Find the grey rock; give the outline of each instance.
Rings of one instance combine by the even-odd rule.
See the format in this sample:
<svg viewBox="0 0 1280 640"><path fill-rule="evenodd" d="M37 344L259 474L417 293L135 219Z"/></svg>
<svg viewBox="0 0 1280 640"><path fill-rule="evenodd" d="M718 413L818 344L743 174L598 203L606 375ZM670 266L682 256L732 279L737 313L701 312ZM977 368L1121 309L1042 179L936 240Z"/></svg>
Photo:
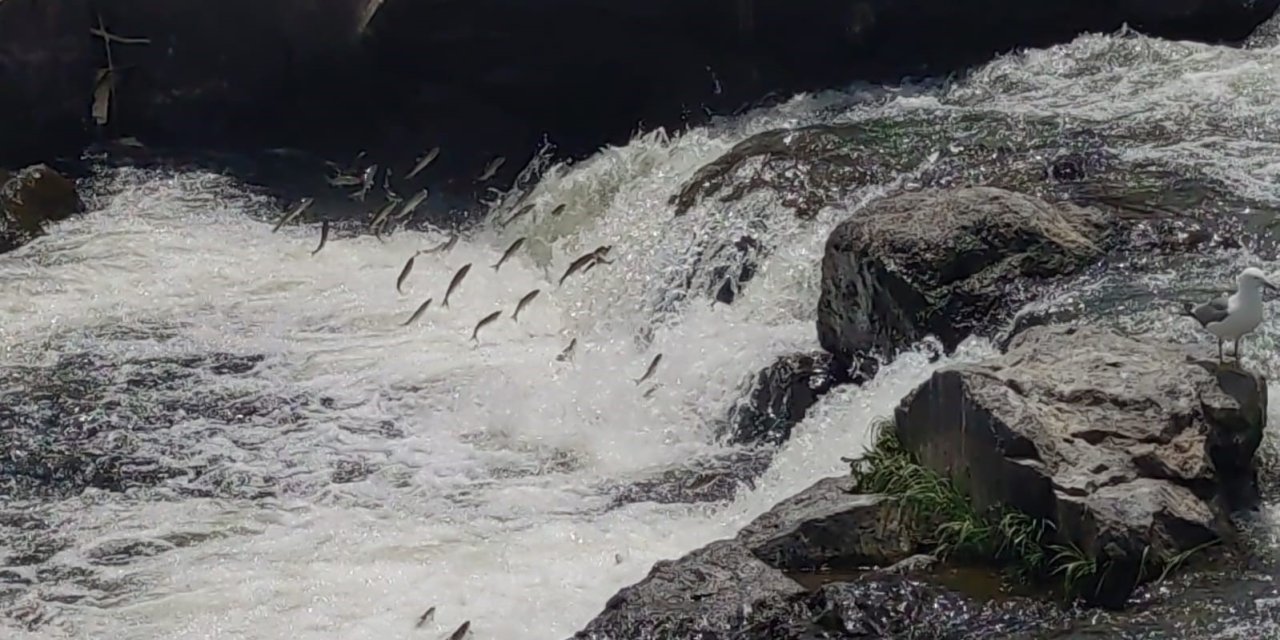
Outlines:
<svg viewBox="0 0 1280 640"><path fill-rule="evenodd" d="M1258 495L1255 456L1264 429L1267 401L1264 377L1196 360L1176 345L1125 337L1094 327L1034 327L1014 338L1007 353L984 362L941 369L905 399L895 413L896 432L903 445L930 468L953 479L979 510L1003 504L1055 523L1058 541L1075 545L1089 557L1111 565L1099 584L1085 590L1106 606L1121 606L1137 584L1155 577L1141 568L1144 559L1168 557L1218 537L1229 539L1236 534L1229 513L1255 505Z"/></svg>
<svg viewBox="0 0 1280 640"><path fill-rule="evenodd" d="M1031 637L1018 635L1053 627L1062 614L1050 604L1022 598L1004 598L979 602L944 588L899 576L868 573L852 581L827 584L812 593L757 602L746 629L732 636L735 640L816 640L821 638L842 639L951 639Z"/></svg>
<svg viewBox="0 0 1280 640"><path fill-rule="evenodd" d="M820 343L842 363L851 364L869 355L888 355L931 334L951 350L976 328L992 326L1031 297L1036 283L1077 272L1102 257L1110 229L1098 211L1067 204L1053 205L1032 197L987 186L949 190L931 189L889 196L870 204L833 229L825 248L817 324Z"/></svg>
<svg viewBox="0 0 1280 640"><path fill-rule="evenodd" d="M914 549L909 519L902 517L901 510L895 502L884 496L854 494L855 482L851 476L824 478L802 492L783 501L739 531L738 540L769 565L787 572L809 571L829 566L856 567L889 565L908 557Z"/></svg>
<svg viewBox="0 0 1280 640"><path fill-rule="evenodd" d="M579 640L634 640L678 638L700 639L727 638L731 632L744 626L754 602L769 597L785 597L805 592L800 585L755 557L739 541L723 540L709 544L677 560L657 562L645 580L621 590L608 601L603 612L573 637Z"/></svg>

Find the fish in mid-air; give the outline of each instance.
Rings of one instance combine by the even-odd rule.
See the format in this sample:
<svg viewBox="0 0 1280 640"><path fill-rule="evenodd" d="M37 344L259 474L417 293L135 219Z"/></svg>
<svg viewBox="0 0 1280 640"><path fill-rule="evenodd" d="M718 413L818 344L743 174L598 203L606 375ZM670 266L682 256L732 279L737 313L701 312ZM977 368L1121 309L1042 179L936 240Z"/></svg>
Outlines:
<svg viewBox="0 0 1280 640"><path fill-rule="evenodd" d="M310 253L314 255L324 248L328 238L330 229L330 222L326 220L322 222L320 243L317 248Z"/></svg>
<svg viewBox="0 0 1280 640"><path fill-rule="evenodd" d="M559 215L564 211L568 204L562 203L557 206L551 210L549 214L551 217L555 217Z"/></svg>
<svg viewBox="0 0 1280 640"><path fill-rule="evenodd" d="M519 300L515 310L512 315L513 321L518 321L518 317L521 311L537 297L540 293L540 289L534 289Z"/></svg>
<svg viewBox="0 0 1280 640"><path fill-rule="evenodd" d="M486 167L482 174L477 178L477 182L483 182L492 178L497 172L501 166L505 163L506 159L502 156L498 156L491 161Z"/></svg>
<svg viewBox="0 0 1280 640"><path fill-rule="evenodd" d="M402 285L409 275L414 265L418 253L416 253L409 258L399 275L396 282L396 288L398 293L402 293Z"/></svg>
<svg viewBox="0 0 1280 640"><path fill-rule="evenodd" d="M561 362L572 360L574 351L578 340L574 337L562 352L556 357L556 361Z"/></svg>
<svg viewBox="0 0 1280 640"><path fill-rule="evenodd" d="M639 379L635 380L637 386L641 384L653 375L663 356L664 355L659 352L651 362L644 374Z"/></svg>
<svg viewBox="0 0 1280 640"><path fill-rule="evenodd" d="M560 286L570 276L584 267L589 269L598 263L611 264L611 262L605 259L611 250L612 245L608 245L599 247L591 252L580 257L572 262L562 277L559 282Z"/></svg>
<svg viewBox="0 0 1280 640"><path fill-rule="evenodd" d="M471 263L467 263L456 272L449 284L442 303L446 308L449 307L449 300L450 296L461 283L469 271L472 265Z"/></svg>
<svg viewBox="0 0 1280 640"><path fill-rule="evenodd" d="M416 209L428 197L428 189L422 189L405 203L401 211L396 215L397 219L404 219L413 213Z"/></svg>
<svg viewBox="0 0 1280 640"><path fill-rule="evenodd" d="M418 308L412 315L402 326L407 326L411 324L415 321L428 309L432 302L432 298L429 298L423 303Z"/></svg>
<svg viewBox="0 0 1280 640"><path fill-rule="evenodd" d="M462 640L468 633L470 626L470 620L466 621L449 636L448 640Z"/></svg>
<svg viewBox="0 0 1280 640"><path fill-rule="evenodd" d="M381 239L381 232L392 210L394 210L398 203L393 200L389 200L375 215L370 223L369 229L374 232L375 236Z"/></svg>
<svg viewBox="0 0 1280 640"><path fill-rule="evenodd" d="M504 228L533 209L535 205L531 204L527 204L516 211L506 220L502 222L499 222L499 227Z"/></svg>
<svg viewBox="0 0 1280 640"><path fill-rule="evenodd" d="M502 311L498 310L493 312L486 316L478 322L473 331L471 338L472 341L478 343L478 333L480 329L498 319L502 315Z"/></svg>
<svg viewBox="0 0 1280 640"><path fill-rule="evenodd" d="M436 146L429 151L427 153L414 167L410 173L406 176L406 180L411 179L423 170L436 159L440 152L440 147Z"/></svg>
<svg viewBox="0 0 1280 640"><path fill-rule="evenodd" d="M363 202L368 193L372 190L376 177L379 168L377 164L373 164L367 168L361 175L360 183L361 187L356 193L351 196L354 199Z"/></svg>
<svg viewBox="0 0 1280 640"><path fill-rule="evenodd" d="M495 272L499 270L503 263L509 259L526 241L526 237L521 237L514 241L504 252L497 263L491 266L495 271Z"/></svg>
<svg viewBox="0 0 1280 640"><path fill-rule="evenodd" d="M460 234L455 231L450 235L449 239L440 245L430 249L425 250L420 253L428 254L442 251L447 253L454 247L460 238Z"/></svg>
<svg viewBox="0 0 1280 640"><path fill-rule="evenodd" d="M278 231L281 227L295 219L305 211L313 202L313 198L308 197L304 197L298 204L278 221L272 231L274 233Z"/></svg>
<svg viewBox="0 0 1280 640"><path fill-rule="evenodd" d="M420 628L430 621L434 619L434 615L437 607L431 606L420 618L414 628Z"/></svg>

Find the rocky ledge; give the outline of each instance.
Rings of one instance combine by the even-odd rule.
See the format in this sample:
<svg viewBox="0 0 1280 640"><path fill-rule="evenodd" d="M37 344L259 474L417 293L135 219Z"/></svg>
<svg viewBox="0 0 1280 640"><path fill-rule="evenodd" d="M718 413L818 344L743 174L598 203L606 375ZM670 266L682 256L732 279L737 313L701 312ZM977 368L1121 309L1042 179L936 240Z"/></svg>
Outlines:
<svg viewBox="0 0 1280 640"><path fill-rule="evenodd" d="M77 192L75 183L45 165L35 165L14 173L0 169L0 255L23 245L42 233L47 223L60 221L84 210L84 206Z"/></svg>
<svg viewBox="0 0 1280 640"><path fill-rule="evenodd" d="M1104 607L1121 608L1137 587L1175 572L1188 557L1219 542L1229 549L1237 536L1231 513L1257 504L1256 454L1266 422L1266 380L1255 374L1200 359L1179 347L1087 327L1034 327L1015 338L1007 352L983 362L943 368L906 397L849 476L824 479L757 518L733 539L714 542L677 560L659 562L645 579L618 592L575 639L908 637L924 628L937 638L982 637L1036 629L1068 613L1042 598L985 595L938 586L937 575L962 565L1007 570L1007 580L1052 587Z"/></svg>

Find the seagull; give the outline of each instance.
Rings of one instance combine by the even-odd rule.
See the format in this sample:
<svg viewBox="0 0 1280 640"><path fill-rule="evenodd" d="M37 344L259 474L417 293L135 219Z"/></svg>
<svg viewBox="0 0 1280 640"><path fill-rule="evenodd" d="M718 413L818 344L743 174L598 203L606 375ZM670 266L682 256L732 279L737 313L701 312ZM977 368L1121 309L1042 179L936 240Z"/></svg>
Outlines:
<svg viewBox="0 0 1280 640"><path fill-rule="evenodd" d="M1218 338L1219 363L1223 363L1223 342L1229 340L1234 342L1236 361L1240 359L1239 343L1242 337L1251 332L1261 323L1263 312L1261 287L1266 287L1274 291L1278 289L1277 285L1270 281L1262 271L1254 266L1243 270L1237 279L1237 291L1229 296L1221 296L1199 305L1187 304L1181 313L1193 318L1210 333Z"/></svg>

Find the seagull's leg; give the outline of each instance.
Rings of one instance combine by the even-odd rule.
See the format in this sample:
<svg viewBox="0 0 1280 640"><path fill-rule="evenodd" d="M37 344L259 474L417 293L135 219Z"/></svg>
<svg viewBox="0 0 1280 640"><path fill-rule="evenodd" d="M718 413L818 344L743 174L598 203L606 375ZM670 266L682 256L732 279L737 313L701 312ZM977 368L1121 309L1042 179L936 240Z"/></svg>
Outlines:
<svg viewBox="0 0 1280 640"><path fill-rule="evenodd" d="M1241 338L1237 338L1234 343L1235 347L1235 359L1238 363L1240 360L1240 342Z"/></svg>
<svg viewBox="0 0 1280 640"><path fill-rule="evenodd" d="M1219 364L1221 364L1224 358L1223 353L1223 341L1220 337L1218 341L1219 353Z"/></svg>

